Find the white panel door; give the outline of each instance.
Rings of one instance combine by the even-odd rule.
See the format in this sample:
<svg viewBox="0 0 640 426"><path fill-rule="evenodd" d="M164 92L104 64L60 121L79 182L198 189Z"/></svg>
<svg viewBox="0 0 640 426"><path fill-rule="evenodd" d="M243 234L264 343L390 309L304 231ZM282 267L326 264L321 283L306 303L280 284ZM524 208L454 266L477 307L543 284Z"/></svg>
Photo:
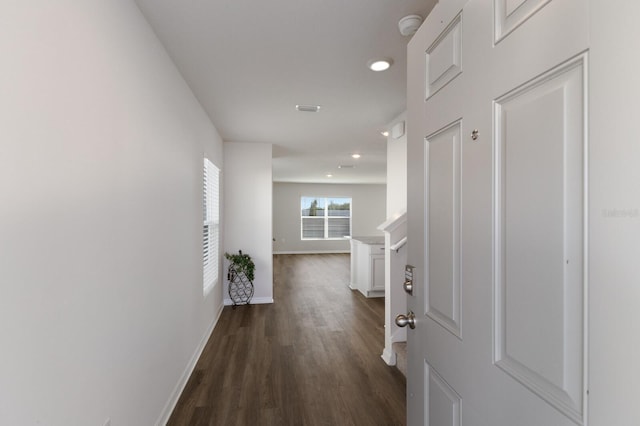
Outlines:
<svg viewBox="0 0 640 426"><path fill-rule="evenodd" d="M588 36L587 8L583 0L441 0L409 44L408 123L408 263L414 265L414 294L408 297L408 308L416 314L416 328L408 332L409 371L408 378L409 425L450 426L562 426L586 424L586 243L586 156Z"/></svg>

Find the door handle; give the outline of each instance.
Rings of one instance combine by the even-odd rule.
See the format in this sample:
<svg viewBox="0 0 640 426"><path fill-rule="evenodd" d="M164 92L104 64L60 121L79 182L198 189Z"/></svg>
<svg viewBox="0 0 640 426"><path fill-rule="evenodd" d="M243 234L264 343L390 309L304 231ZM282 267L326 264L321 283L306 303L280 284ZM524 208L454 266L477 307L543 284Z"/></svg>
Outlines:
<svg viewBox="0 0 640 426"><path fill-rule="evenodd" d="M400 327L405 327L408 325L411 329L415 329L415 314L411 311L409 311L407 315L401 314L398 315L395 320L396 325Z"/></svg>

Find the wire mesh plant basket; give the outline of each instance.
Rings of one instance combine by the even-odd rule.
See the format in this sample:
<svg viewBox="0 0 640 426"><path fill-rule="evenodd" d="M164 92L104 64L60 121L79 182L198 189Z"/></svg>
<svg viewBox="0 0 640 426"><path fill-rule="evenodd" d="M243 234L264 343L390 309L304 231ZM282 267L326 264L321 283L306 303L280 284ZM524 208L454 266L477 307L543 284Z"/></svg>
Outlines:
<svg viewBox="0 0 640 426"><path fill-rule="evenodd" d="M254 287L252 282L246 277L245 273L241 271L237 271L233 265L230 265L228 271L228 278L229 282L228 291L230 298L233 302L233 306L249 304L254 294Z"/></svg>

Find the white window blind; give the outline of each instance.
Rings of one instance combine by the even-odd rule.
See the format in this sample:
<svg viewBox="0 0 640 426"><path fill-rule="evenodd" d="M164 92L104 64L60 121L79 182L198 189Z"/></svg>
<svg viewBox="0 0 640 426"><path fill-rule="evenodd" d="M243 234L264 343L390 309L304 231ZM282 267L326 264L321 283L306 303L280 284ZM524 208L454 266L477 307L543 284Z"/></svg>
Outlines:
<svg viewBox="0 0 640 426"><path fill-rule="evenodd" d="M212 162L205 158L203 170L203 216L204 220L203 231L203 289L206 291L217 283L219 272L219 230L220 226L219 203L219 191L220 171Z"/></svg>
<svg viewBox="0 0 640 426"><path fill-rule="evenodd" d="M326 197L301 197L301 239L340 239L351 236L351 198L337 197L330 198Z"/></svg>

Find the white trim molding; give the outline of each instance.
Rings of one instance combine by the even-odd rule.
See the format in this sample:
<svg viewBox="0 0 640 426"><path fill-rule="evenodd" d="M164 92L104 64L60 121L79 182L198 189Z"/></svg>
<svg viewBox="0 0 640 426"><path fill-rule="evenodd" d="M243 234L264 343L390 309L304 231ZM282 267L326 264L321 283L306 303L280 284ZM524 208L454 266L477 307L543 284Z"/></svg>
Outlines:
<svg viewBox="0 0 640 426"><path fill-rule="evenodd" d="M252 298L249 304L253 305L258 304L270 304L274 303L274 299L272 298L267 297L264 297L260 298ZM233 304L232 300L228 298L224 298L224 305L227 306L232 306ZM237 305L240 306L242 305Z"/></svg>
<svg viewBox="0 0 640 426"><path fill-rule="evenodd" d="M176 384L155 425L166 425L188 381L191 376L204 349L214 329L217 324L224 306L220 305L218 311L214 319L202 338L179 380Z"/></svg>

